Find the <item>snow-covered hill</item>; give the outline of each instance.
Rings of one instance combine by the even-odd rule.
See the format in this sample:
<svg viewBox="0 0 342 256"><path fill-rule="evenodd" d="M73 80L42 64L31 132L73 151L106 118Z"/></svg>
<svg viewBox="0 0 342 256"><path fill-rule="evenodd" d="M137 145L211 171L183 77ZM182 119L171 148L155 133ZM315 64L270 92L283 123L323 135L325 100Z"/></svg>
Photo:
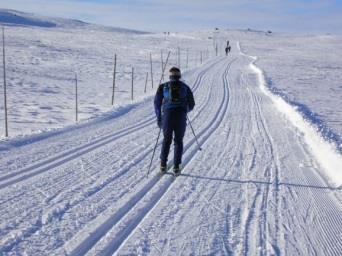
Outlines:
<svg viewBox="0 0 342 256"><path fill-rule="evenodd" d="M4 9L0 9L0 24L11 26L9 25L16 26L29 26L47 28L59 28L80 29L80 28L96 30L101 31L106 31L128 33L132 33L143 34L147 32L145 32L134 30L129 29L112 27L97 25L89 23L84 22L79 20L72 19L54 18L46 16L39 15L31 13L27 13L14 10Z"/></svg>

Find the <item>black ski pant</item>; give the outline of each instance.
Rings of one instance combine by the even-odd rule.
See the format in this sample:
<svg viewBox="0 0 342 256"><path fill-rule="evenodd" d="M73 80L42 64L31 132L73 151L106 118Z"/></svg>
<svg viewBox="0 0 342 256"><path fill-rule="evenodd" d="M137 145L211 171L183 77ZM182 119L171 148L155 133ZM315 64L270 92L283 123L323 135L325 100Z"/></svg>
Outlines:
<svg viewBox="0 0 342 256"><path fill-rule="evenodd" d="M162 163L166 164L167 162L171 144L174 138L174 165L178 165L182 163L183 145L183 140L186 128L186 112L185 110L178 108L173 109L165 110L162 117L162 126L164 138L163 140L160 158Z"/></svg>

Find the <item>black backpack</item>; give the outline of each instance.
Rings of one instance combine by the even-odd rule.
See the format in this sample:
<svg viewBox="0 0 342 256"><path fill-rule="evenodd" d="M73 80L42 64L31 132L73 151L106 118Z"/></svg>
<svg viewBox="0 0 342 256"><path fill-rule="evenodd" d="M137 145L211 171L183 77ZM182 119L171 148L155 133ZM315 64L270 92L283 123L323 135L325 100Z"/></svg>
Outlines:
<svg viewBox="0 0 342 256"><path fill-rule="evenodd" d="M187 103L187 90L185 85L178 81L171 81L165 85L163 92L164 98L164 107L168 108L181 107L186 107Z"/></svg>
<svg viewBox="0 0 342 256"><path fill-rule="evenodd" d="M181 100L181 85L180 85L175 82L170 82L169 87L170 99L172 103L179 103Z"/></svg>

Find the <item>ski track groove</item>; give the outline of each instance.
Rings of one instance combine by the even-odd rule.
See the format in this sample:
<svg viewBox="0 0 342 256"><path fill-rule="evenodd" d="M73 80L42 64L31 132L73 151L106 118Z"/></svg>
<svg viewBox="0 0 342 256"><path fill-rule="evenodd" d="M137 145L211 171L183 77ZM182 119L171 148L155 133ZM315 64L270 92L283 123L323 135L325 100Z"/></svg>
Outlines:
<svg viewBox="0 0 342 256"><path fill-rule="evenodd" d="M272 158L272 162L276 165L272 168L275 172L270 175L274 176L272 180L272 185L273 191L271 189L271 193L274 194L275 208L274 212L275 214L275 232L274 236L275 240L272 245L274 249L276 249L275 244L277 244L278 235L279 227L279 216L281 216L279 210L280 208L279 203L279 184L280 180L279 176L280 164L278 158L278 154L276 151L275 144L273 140L264 117L260 107L259 100L256 99L255 93L252 98L253 98L254 104L257 108L256 112L260 118L263 129L265 132L266 138L268 143L265 144L270 145L270 150ZM267 205L268 201L267 198L269 193L269 186L266 186L266 190L264 198L263 197L264 203L261 205L264 205L264 209L260 209L264 212L265 215L270 211L267 211L268 207ZM264 226L263 228L266 232L267 216L264 216ZM266 249L264 246L264 251L266 254ZM268 182L271 182L269 179ZM267 242L267 236L266 238ZM266 245L266 243L263 244Z"/></svg>

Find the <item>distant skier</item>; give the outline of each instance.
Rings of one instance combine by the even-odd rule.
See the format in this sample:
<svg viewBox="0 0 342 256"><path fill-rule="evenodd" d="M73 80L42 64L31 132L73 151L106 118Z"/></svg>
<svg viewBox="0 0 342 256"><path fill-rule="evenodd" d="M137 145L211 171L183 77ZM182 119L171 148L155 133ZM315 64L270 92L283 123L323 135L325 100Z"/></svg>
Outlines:
<svg viewBox="0 0 342 256"><path fill-rule="evenodd" d="M227 40L227 45L225 49L226 56L228 56L228 54L231 50L231 46L229 44L229 40Z"/></svg>
<svg viewBox="0 0 342 256"><path fill-rule="evenodd" d="M183 139L186 128L186 120L187 113L194 109L195 103L192 91L184 82L180 81L181 75L180 69L173 67L168 71L170 72L169 81L160 85L156 93L154 101L154 106L157 119L158 127L163 130L164 139L162 145L160 157L160 169L163 174L167 171L167 162L171 144L174 136L174 164L173 171L175 175L179 175L181 170L180 165L182 161L183 147Z"/></svg>

